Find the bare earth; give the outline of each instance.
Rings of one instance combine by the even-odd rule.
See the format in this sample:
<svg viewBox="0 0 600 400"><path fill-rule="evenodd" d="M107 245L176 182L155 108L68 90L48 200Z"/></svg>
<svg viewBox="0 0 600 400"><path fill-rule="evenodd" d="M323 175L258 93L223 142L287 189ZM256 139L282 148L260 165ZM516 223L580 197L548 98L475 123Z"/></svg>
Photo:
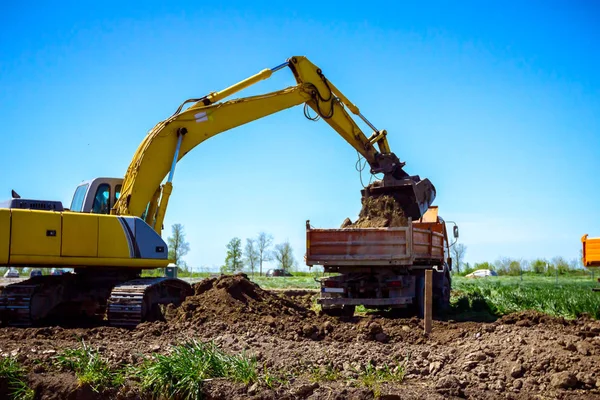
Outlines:
<svg viewBox="0 0 600 400"><path fill-rule="evenodd" d="M377 396L384 399L443 399L448 398L499 399L600 399L600 322L584 318L573 321L553 318L531 312L509 315L492 323L435 321L432 333L427 337L422 331L422 321L415 318L392 318L375 315L355 317L350 320L341 320L317 314L310 309L312 293L297 291L276 294L263 290L240 275L216 279L207 279L195 285L195 293L181 307L165 309L166 322L144 323L134 330L98 326L87 328L0 328L0 353L4 356L15 356L30 368L29 381L40 399L146 399L133 382L128 382L124 387L98 394L87 388L79 388L73 374L56 371L49 361L61 349L79 346L82 340L100 349L113 365L137 363L144 357L167 351L170 345L192 338L215 342L228 352L237 353L245 351L258 359L261 372L264 367L283 381L272 389L263 384L249 386L217 380L206 383L204 391L207 398L304 399L371 399ZM406 374L402 383L385 383L369 388L360 383L356 371L368 364L397 366L399 362L405 366ZM314 371L328 368L339 372L335 381L313 381Z"/></svg>

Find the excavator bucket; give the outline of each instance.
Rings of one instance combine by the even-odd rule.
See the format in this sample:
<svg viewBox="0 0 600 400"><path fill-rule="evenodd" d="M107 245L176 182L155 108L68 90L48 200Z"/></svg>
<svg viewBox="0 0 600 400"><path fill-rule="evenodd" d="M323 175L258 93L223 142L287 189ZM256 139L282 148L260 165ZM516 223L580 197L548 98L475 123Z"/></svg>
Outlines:
<svg viewBox="0 0 600 400"><path fill-rule="evenodd" d="M361 191L363 198L368 197L378 197L384 195L392 196L400 206L404 212L405 216L417 220L426 212L435 199L436 191L432 183L427 179L420 179L417 175L400 180L387 180L381 181L380 185L373 185Z"/></svg>

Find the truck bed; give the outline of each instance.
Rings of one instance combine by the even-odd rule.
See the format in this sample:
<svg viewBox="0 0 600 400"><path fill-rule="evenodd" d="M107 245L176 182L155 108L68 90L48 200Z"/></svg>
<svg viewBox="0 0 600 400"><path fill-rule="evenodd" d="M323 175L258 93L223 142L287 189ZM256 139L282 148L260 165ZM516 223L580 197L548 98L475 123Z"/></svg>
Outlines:
<svg viewBox="0 0 600 400"><path fill-rule="evenodd" d="M584 235L582 238L583 252L583 262L585 267L600 267L600 237L594 238L588 238L588 235Z"/></svg>
<svg viewBox="0 0 600 400"><path fill-rule="evenodd" d="M421 263L429 265L443 263L444 257L444 237L442 233L438 232L425 224L411 224L407 227L387 228L326 229L313 229L307 221L307 244L306 265L339 266L384 266L389 265L408 266Z"/></svg>

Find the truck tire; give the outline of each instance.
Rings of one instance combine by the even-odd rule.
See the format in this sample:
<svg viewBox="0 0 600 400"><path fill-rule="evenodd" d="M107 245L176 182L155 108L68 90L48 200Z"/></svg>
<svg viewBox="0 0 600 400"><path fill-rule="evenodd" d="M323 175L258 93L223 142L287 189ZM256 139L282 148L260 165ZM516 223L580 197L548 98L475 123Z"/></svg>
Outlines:
<svg viewBox="0 0 600 400"><path fill-rule="evenodd" d="M451 279L448 273L445 271L441 289L440 287L438 296L435 296L434 313L438 315L443 315L448 311L450 307L451 285Z"/></svg>
<svg viewBox="0 0 600 400"><path fill-rule="evenodd" d="M414 302L412 307L413 315L415 315L419 318L424 318L424 298L425 284L424 273L417 273L415 276L415 295Z"/></svg>

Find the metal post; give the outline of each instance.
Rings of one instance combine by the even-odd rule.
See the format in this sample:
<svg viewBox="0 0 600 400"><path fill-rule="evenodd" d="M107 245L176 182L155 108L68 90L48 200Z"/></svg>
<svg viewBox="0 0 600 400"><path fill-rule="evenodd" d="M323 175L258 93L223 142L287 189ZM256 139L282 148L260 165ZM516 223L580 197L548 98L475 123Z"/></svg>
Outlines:
<svg viewBox="0 0 600 400"><path fill-rule="evenodd" d="M430 269L425 271L425 277L424 310L424 329L425 333L430 333L432 328L432 285L433 271Z"/></svg>

